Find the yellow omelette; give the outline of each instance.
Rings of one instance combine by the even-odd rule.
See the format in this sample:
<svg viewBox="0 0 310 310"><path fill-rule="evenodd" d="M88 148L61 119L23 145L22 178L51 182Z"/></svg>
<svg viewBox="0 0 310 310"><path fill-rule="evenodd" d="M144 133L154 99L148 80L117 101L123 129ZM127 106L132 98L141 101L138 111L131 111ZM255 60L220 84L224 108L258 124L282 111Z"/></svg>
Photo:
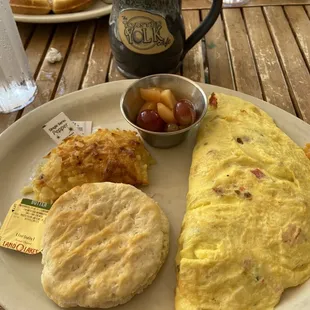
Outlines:
<svg viewBox="0 0 310 310"><path fill-rule="evenodd" d="M209 100L209 110L200 127L191 166L187 199L187 208L179 241L179 250L177 256L177 284L175 304L176 310L272 310L277 305L284 290L302 283L310 277L310 162L303 150L276 126L271 117L255 106L238 98L214 93Z"/></svg>

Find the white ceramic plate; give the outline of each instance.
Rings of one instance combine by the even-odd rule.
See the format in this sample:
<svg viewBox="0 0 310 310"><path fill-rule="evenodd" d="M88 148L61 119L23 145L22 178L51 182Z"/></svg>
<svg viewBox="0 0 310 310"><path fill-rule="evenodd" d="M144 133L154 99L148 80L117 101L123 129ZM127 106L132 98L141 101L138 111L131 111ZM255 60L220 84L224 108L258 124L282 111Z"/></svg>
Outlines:
<svg viewBox="0 0 310 310"><path fill-rule="evenodd" d="M34 23L63 23L80 21L92 19L97 18L110 14L113 5L105 3L103 0L97 0L96 3L87 9L81 12L64 14L59 14L37 15L14 14L14 17L17 22Z"/></svg>
<svg viewBox="0 0 310 310"><path fill-rule="evenodd" d="M42 157L55 145L42 129L42 125L61 112L65 112L71 120L92 120L95 126L126 129L130 128L120 113L119 102L122 93L133 81L128 80L104 84L62 97L39 108L28 114L5 131L0 137L0 222L4 219L9 207L16 199L21 198L20 189L29 182L29 178ZM170 250L168 258L154 283L141 294L135 297L128 303L115 309L130 310L174 310L175 268L174 260L177 248L177 241L185 208L185 202L192 149L195 142L195 131L192 131L188 139L182 144L172 149L162 150L149 147L151 153L158 163L150 169L150 185L144 188L145 192L154 196L166 213L171 223ZM29 256L0 247L0 304L7 310L53 310L60 309L46 297L40 283L41 266L40 262L41 256ZM208 96L212 91L221 92L240 97L251 102L264 110L274 118L279 127L301 146L310 141L310 126L293 116L282 110L255 98L233 91L209 85L200 84ZM310 281L301 286L287 291L282 298L276 310L310 310Z"/></svg>

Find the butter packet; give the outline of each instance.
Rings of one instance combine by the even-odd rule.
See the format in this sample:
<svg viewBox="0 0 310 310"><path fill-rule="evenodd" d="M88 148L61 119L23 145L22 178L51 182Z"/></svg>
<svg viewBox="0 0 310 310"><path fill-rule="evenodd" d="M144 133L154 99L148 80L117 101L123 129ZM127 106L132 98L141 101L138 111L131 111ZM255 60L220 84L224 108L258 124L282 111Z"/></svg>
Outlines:
<svg viewBox="0 0 310 310"><path fill-rule="evenodd" d="M29 199L23 199L17 201L11 206L0 230L0 246L6 248L32 255L40 253L42 250L42 236L46 217L52 205L47 203L40 202Z"/></svg>

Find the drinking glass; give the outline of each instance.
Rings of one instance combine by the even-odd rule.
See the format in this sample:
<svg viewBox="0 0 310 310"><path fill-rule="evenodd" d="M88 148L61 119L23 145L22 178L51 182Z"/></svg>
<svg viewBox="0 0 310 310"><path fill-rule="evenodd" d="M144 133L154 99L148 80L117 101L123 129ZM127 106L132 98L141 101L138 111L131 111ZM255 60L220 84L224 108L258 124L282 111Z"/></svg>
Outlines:
<svg viewBox="0 0 310 310"><path fill-rule="evenodd" d="M248 2L250 1L248 0L223 0L223 5L224 7L228 7L239 6ZM218 0L209 0L211 2L216 1Z"/></svg>
<svg viewBox="0 0 310 310"><path fill-rule="evenodd" d="M29 70L28 62L18 31L8 0L0 0L0 113L9 113L21 109L33 101L37 91L37 87Z"/></svg>
<svg viewBox="0 0 310 310"><path fill-rule="evenodd" d="M227 6L225 7L232 6L236 6L244 4L248 2L250 0L223 0L223 6Z"/></svg>

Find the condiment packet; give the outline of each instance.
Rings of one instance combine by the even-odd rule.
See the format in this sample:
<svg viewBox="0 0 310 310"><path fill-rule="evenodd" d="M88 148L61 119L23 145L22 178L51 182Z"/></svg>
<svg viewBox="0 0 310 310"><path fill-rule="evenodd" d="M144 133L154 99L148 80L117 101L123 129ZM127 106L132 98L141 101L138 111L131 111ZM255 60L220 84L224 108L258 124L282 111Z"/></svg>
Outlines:
<svg viewBox="0 0 310 310"><path fill-rule="evenodd" d="M42 250L42 236L46 217L52 205L47 203L40 202L29 199L23 199L17 201L11 206L0 230L0 246L6 248L32 255L40 253Z"/></svg>
<svg viewBox="0 0 310 310"><path fill-rule="evenodd" d="M74 125L76 126L80 133L80 135L90 135L92 132L92 121L73 121Z"/></svg>
<svg viewBox="0 0 310 310"><path fill-rule="evenodd" d="M59 144L68 137L75 135L88 135L92 133L92 121L72 121L62 112L43 126L43 128L48 135L53 139L53 141Z"/></svg>
<svg viewBox="0 0 310 310"><path fill-rule="evenodd" d="M43 126L43 128L50 137L58 144L62 142L65 138L75 135L79 135L80 134L77 128L69 118L62 112L59 114Z"/></svg>

